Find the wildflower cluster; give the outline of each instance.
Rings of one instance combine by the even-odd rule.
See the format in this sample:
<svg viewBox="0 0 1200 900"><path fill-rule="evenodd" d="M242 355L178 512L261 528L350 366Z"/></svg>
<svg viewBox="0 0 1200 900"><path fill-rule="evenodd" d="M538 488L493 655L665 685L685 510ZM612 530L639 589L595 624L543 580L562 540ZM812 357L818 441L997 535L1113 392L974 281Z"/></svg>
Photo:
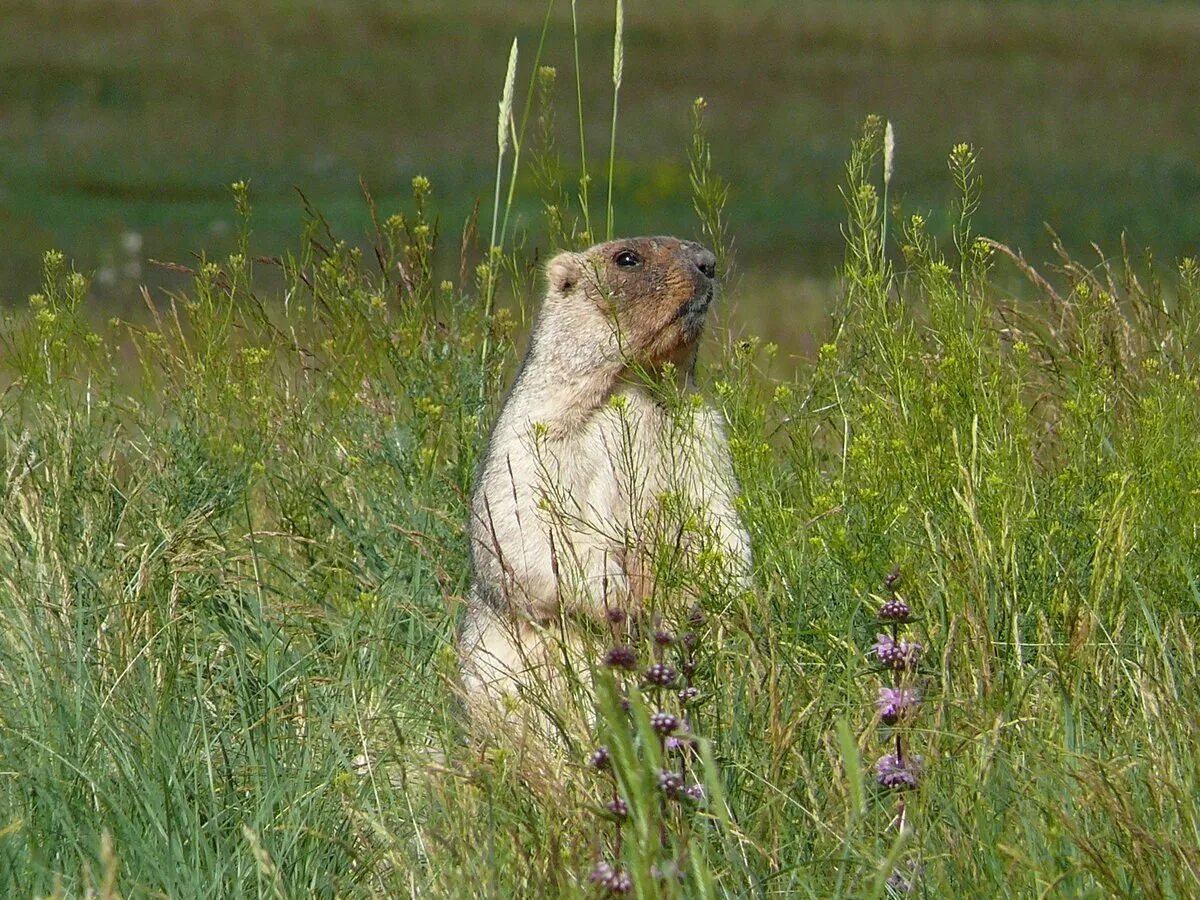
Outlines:
<svg viewBox="0 0 1200 900"><path fill-rule="evenodd" d="M639 848L639 855L657 860L649 872L655 878L684 877L691 812L705 802L705 791L697 776L700 760L691 718L703 695L695 681L705 617L697 604L680 624L682 634L657 620L650 635L638 636L638 624L617 608L608 611L614 642L601 659L606 678L611 678L621 712L617 722L602 717L599 726L613 744L599 744L586 760L607 799L597 804L599 814L612 824L612 832L587 880L605 895L629 894L634 887L629 869L620 867L626 850L626 827L632 815L652 817L656 827L633 832L653 835L654 846ZM621 746L632 752L622 757L615 751ZM645 707L645 718L639 720L638 707ZM643 655L633 648L644 644Z"/></svg>
<svg viewBox="0 0 1200 900"><path fill-rule="evenodd" d="M875 763L876 783L885 791L898 793L896 818L892 821L902 833L908 828L903 792L917 788L921 780L923 761L907 744L905 728L910 725L922 701L922 691L917 682L917 670L924 649L921 643L902 637L901 632L912 621L911 607L896 593L901 576L896 569L884 579L887 595L876 614L882 628L868 654L880 667L885 683L879 686L875 702L880 721L889 728L888 749ZM902 861L889 878L889 886L903 892L911 891L915 885L917 866L912 858Z"/></svg>

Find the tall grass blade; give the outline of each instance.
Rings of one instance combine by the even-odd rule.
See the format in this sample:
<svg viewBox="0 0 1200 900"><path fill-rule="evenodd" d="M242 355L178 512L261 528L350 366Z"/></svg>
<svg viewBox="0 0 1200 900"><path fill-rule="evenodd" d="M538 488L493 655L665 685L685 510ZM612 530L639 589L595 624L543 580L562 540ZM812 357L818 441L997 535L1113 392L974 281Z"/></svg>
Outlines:
<svg viewBox="0 0 1200 900"><path fill-rule="evenodd" d="M612 75L613 91L612 117L610 135L610 151L608 165L606 240L612 240L614 224L613 203L614 172L616 155L616 142L619 95L622 84L624 64L624 47L623 42L624 20L624 9L623 0L616 0Z"/></svg>
<svg viewBox="0 0 1200 900"><path fill-rule="evenodd" d="M582 93L582 71L579 52L579 33L576 4L576 0L572 0L571 7L573 54L576 90L577 110L577 120L579 132L580 171L579 186L579 201L584 222L584 226L588 241L595 240L590 217L589 187L590 179L587 161L584 108Z"/></svg>
<svg viewBox="0 0 1200 900"><path fill-rule="evenodd" d="M497 161L495 178L493 211L488 250L484 305L485 315L490 319L494 309L499 260L502 249L497 243L500 219L500 199L504 159L514 130L513 121L513 101L518 55L518 40L514 37L510 50L502 95L498 108L497 127ZM486 334L481 347L481 367L486 371L490 342Z"/></svg>

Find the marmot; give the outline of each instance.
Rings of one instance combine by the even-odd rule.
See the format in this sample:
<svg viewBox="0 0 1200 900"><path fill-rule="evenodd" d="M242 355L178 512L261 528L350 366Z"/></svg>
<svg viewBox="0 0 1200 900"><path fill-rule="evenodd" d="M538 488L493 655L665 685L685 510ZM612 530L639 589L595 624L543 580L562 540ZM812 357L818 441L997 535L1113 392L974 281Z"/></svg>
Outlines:
<svg viewBox="0 0 1200 900"><path fill-rule="evenodd" d="M701 245L668 237L644 237L599 243L584 252L561 252L546 267L548 286L523 363L491 433L472 494L469 529L473 582L458 643L467 698L473 718L507 704L510 720L516 693L561 670L588 619L601 622L614 607L635 616L655 593L653 553L665 544L716 546L730 578L744 583L750 568L750 542L735 509L736 486L721 415L694 395L669 409L660 386L674 373L673 390L691 391L697 346L714 293L715 255ZM663 514L664 504L685 512L683 517Z"/></svg>

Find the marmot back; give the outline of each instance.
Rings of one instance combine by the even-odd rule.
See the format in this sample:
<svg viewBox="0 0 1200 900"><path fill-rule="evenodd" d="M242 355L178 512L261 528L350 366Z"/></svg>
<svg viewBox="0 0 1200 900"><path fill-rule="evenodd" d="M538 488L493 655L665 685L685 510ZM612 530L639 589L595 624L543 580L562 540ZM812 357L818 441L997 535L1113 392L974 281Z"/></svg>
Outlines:
<svg viewBox="0 0 1200 900"><path fill-rule="evenodd" d="M473 489L469 527L473 582L460 643L467 697L473 711L553 673L565 655L546 653L548 633L564 644L573 644L581 619L600 619L613 606L635 615L656 590L648 562L663 539L663 501L672 496L702 519L701 528L721 544L732 578L744 579L749 569L749 541L733 507L736 488L720 414L703 403L687 404L684 415L668 410L653 386L670 375L690 391L697 346L714 293L715 256L702 246L666 236L609 241L583 252L558 254L547 266L548 287L524 361L494 427Z"/></svg>

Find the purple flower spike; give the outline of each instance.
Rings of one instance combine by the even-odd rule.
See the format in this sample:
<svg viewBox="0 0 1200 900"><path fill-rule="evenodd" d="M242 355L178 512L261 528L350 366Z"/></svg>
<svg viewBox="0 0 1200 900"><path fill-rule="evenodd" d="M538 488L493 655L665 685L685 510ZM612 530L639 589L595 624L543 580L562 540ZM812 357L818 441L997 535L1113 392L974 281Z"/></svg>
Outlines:
<svg viewBox="0 0 1200 900"><path fill-rule="evenodd" d="M601 861L596 864L589 876L589 881L613 894L628 894L632 889L632 880L628 874L614 867L606 861Z"/></svg>
<svg viewBox="0 0 1200 900"><path fill-rule="evenodd" d="M691 702L698 698L699 694L699 690L695 686L690 686L678 692L678 699L681 704L686 704Z"/></svg>
<svg viewBox="0 0 1200 900"><path fill-rule="evenodd" d="M905 640L897 641L888 634L878 634L876 642L872 647L871 651L879 663L894 670L901 670L914 668L919 658L923 648L918 642Z"/></svg>
<svg viewBox="0 0 1200 900"><path fill-rule="evenodd" d="M646 683L651 685L660 686L670 686L675 682L677 675L675 669L670 666L659 663L651 666L646 670L644 677Z"/></svg>
<svg viewBox="0 0 1200 900"><path fill-rule="evenodd" d="M604 659L604 664L611 668L631 670L637 668L637 662L636 655L630 647L626 646L616 646L609 650Z"/></svg>
<svg viewBox="0 0 1200 900"><path fill-rule="evenodd" d="M878 615L879 619L890 622L903 623L909 621L911 614L911 610L907 603L898 597L894 597L884 603L878 611Z"/></svg>
<svg viewBox="0 0 1200 900"><path fill-rule="evenodd" d="M696 747L697 743L691 735L691 729L689 723L685 720L680 720L674 734L666 738L664 742L664 749L668 752L678 752L683 750L688 747Z"/></svg>
<svg viewBox="0 0 1200 900"><path fill-rule="evenodd" d="M608 621L616 626L624 623L626 619L626 614L622 609L615 607L608 607L605 614Z"/></svg>
<svg viewBox="0 0 1200 900"><path fill-rule="evenodd" d="M653 637L655 644L659 646L669 646L674 643L675 639L674 635L670 632L664 629L657 630Z"/></svg>
<svg viewBox="0 0 1200 900"><path fill-rule="evenodd" d="M893 753L889 753L880 758L876 764L876 771L877 781L883 788L900 790L911 789L917 787L922 766L921 756L910 754L902 758Z"/></svg>
<svg viewBox="0 0 1200 900"><path fill-rule="evenodd" d="M695 783L686 788L684 792L691 800L702 803L705 798L705 794L703 786L699 783Z"/></svg>
<svg viewBox="0 0 1200 900"><path fill-rule="evenodd" d="M600 770L607 769L610 764L610 755L607 746L600 746L589 756L589 765L593 768Z"/></svg>
<svg viewBox="0 0 1200 900"><path fill-rule="evenodd" d="M667 796L674 797L683 789L683 779L679 774L671 771L664 770L660 772L658 779L658 786Z"/></svg>
<svg viewBox="0 0 1200 900"><path fill-rule="evenodd" d="M607 885L608 889L612 894L623 895L630 893L633 887L632 878L626 873L621 871L616 873Z"/></svg>
<svg viewBox="0 0 1200 900"><path fill-rule="evenodd" d="M655 732L661 735L667 735L672 733L679 727L680 723L679 719L675 715L664 712L656 712L650 718L650 722L651 726Z"/></svg>
<svg viewBox="0 0 1200 900"><path fill-rule="evenodd" d="M883 721L889 725L895 724L898 720L914 711L921 701L921 690L916 687L880 687L876 702L876 706Z"/></svg>
<svg viewBox="0 0 1200 900"><path fill-rule="evenodd" d="M629 809L626 801L618 797L610 802L605 807L609 813L619 820L624 820L628 815Z"/></svg>

